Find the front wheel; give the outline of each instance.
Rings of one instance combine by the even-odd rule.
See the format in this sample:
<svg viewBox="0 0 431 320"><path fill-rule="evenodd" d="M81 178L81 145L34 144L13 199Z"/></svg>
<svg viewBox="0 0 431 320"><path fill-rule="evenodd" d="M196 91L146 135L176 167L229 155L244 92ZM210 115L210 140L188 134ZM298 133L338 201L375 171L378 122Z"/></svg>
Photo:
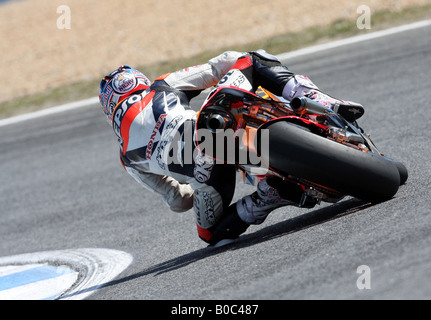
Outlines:
<svg viewBox="0 0 431 320"><path fill-rule="evenodd" d="M338 191L344 194L353 196L360 199L370 201L382 201L392 198L396 193L400 185L400 174L397 167L393 162L378 154L363 152L312 133L286 121L277 121L264 127L269 130L269 152L260 156L274 170L285 176L291 175Z"/></svg>

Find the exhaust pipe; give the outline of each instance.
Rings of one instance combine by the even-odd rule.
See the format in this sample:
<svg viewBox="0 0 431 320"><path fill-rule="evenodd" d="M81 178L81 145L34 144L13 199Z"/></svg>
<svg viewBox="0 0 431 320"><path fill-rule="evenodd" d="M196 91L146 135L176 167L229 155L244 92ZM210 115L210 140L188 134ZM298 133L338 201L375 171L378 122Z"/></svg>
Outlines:
<svg viewBox="0 0 431 320"><path fill-rule="evenodd" d="M328 108L317 102L309 98L305 97L295 97L290 103L290 105L294 112L301 115L305 114L308 110L309 113L323 115L328 113Z"/></svg>

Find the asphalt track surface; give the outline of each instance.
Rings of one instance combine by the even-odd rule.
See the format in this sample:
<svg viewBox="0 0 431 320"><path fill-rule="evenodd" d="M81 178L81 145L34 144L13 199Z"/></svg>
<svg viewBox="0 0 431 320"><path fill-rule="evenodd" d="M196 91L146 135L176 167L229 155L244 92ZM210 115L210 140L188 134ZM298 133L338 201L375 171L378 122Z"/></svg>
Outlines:
<svg viewBox="0 0 431 320"><path fill-rule="evenodd" d="M262 225L251 227L235 244L222 248L209 248L198 238L192 211L181 214L170 212L158 197L140 188L123 170L119 162L117 144L113 133L97 105L0 127L0 238L0 257L24 253L75 248L110 248L130 253L134 259L131 265L115 279L90 295L88 299L379 299L431 299L431 239L430 170L431 76L431 26L294 58L286 62L292 71L309 76L322 89L336 96L363 103L366 113L360 123L384 153L405 163L410 172L409 180L390 201L373 205L349 197L336 204L324 204L313 209L281 208L272 213ZM358 266L368 266L370 289L358 289ZM250 187L238 183L235 200L252 191Z"/></svg>

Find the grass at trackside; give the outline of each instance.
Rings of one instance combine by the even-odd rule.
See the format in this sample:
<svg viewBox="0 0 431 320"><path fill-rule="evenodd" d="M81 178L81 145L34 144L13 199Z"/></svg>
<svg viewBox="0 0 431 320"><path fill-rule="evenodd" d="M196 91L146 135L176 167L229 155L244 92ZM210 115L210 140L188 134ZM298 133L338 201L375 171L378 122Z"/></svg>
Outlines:
<svg viewBox="0 0 431 320"><path fill-rule="evenodd" d="M261 41L239 46L226 48L218 48L214 50L205 52L197 56L173 61L163 62L149 66L138 66L137 69L144 70L144 72L151 80L162 74L181 69L188 66L206 62L211 58L226 50L249 51L261 48L273 54L278 54L284 52L295 50L299 48L338 39L383 29L407 23L431 18L431 4L423 6L410 8L400 11L393 12L387 11L371 12L371 29L357 29L356 20L338 20L328 26L320 26L312 27L300 32L280 35ZM4 118L49 107L60 104L96 96L98 95L99 78L94 80L81 82L62 87L52 89L33 95L18 98L8 101L0 103L0 118Z"/></svg>

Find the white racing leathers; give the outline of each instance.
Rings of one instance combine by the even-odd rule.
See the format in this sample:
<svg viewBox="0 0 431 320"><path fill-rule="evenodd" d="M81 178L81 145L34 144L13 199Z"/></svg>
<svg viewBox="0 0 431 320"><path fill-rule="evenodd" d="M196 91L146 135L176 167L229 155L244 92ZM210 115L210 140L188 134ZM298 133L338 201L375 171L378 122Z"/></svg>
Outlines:
<svg viewBox="0 0 431 320"><path fill-rule="evenodd" d="M160 195L172 211L187 211L193 207L195 211L199 237L209 242L212 233L208 230L215 226L231 203L235 187L236 171L234 165L214 164L209 159L198 152L193 141L196 112L189 107L190 99L197 95L203 90L218 85L234 85L253 92L261 84L280 96L285 85L294 75L274 57L260 51L252 53L226 52L212 59L208 63L188 68L160 77L146 90L140 94L130 96L118 104L113 114L113 129L118 137L121 161L129 174L144 187Z"/></svg>
<svg viewBox="0 0 431 320"><path fill-rule="evenodd" d="M235 183L235 170L227 166L214 165L196 151L193 141L193 133L196 114L189 106L189 100L205 89L214 86L230 70L237 60L244 53L234 52L226 52L204 64L188 68L160 77L145 91L138 95L132 95L118 104L113 115L113 129L118 137L121 161L129 174L144 187L160 195L172 211L186 211L194 207L196 213L198 226L205 229L213 226L223 211L223 208L228 206L231 200ZM210 174L214 171L219 171L218 179L212 179Z"/></svg>

